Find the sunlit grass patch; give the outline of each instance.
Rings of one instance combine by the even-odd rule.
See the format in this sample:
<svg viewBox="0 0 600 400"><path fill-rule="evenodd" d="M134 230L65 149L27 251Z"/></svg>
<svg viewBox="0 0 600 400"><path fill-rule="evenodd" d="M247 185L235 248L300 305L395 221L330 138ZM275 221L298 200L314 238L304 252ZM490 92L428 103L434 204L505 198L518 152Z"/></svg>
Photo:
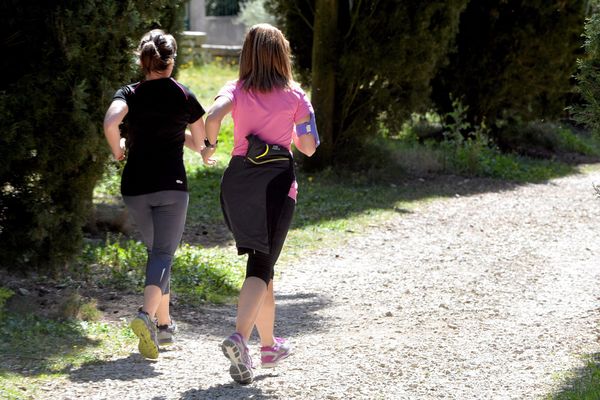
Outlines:
<svg viewBox="0 0 600 400"><path fill-rule="evenodd" d="M89 322L76 320L55 320L41 317L31 314L18 314L6 313L0 325L0 333L3 339L0 343L0 397L8 399L22 399L41 398L40 388L43 384L66 376L73 370L86 364L104 361L117 357L122 357L134 350L136 340L126 323Z"/></svg>
<svg viewBox="0 0 600 400"><path fill-rule="evenodd" d="M563 383L559 391L546 397L547 400L596 400L600 399L600 355L597 354L589 356L584 367L576 371L572 371L568 373L562 379Z"/></svg>

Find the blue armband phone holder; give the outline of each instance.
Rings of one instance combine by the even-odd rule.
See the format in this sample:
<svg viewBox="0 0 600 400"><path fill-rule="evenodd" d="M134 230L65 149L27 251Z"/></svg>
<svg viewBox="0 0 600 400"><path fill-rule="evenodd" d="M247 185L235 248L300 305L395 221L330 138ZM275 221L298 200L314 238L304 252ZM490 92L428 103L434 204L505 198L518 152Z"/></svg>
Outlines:
<svg viewBox="0 0 600 400"><path fill-rule="evenodd" d="M311 111L309 121L296 125L296 133L298 137L308 134L312 135L314 139L317 147L320 143L320 142L316 124L315 115Z"/></svg>

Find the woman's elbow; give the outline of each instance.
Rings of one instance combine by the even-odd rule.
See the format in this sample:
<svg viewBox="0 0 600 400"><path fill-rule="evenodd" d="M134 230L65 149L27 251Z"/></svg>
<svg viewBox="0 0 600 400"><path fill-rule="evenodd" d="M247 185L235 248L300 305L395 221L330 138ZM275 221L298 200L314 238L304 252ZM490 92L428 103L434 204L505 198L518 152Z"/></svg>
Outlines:
<svg viewBox="0 0 600 400"><path fill-rule="evenodd" d="M215 124L219 124L223 118L225 114L220 113L218 109L210 108L206 114L205 125Z"/></svg>
<svg viewBox="0 0 600 400"><path fill-rule="evenodd" d="M297 148L302 152L300 153L302 153L307 156L310 157L316 152L316 146L314 145L308 145L304 144Z"/></svg>

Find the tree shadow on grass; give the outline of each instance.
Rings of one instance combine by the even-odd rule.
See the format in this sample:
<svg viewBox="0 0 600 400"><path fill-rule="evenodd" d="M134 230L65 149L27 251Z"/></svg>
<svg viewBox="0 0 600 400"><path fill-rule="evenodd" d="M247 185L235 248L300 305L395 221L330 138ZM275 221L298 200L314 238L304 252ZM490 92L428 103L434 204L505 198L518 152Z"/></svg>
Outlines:
<svg viewBox="0 0 600 400"><path fill-rule="evenodd" d="M292 227L299 228L345 218L371 211L388 210L403 213L412 202L440 197L467 196L480 193L509 191L525 183L487 178L469 178L453 175L435 175L428 177L409 177L393 172L380 176L372 172L363 174L351 173L338 174L327 171L311 174L298 171L297 175L299 186L298 204ZM190 201L184 241L191 244L207 246L231 244L231 237L224 224L219 201L219 191L220 181L224 168L205 169L197 171L189 177ZM569 169L570 173L576 173L575 167Z"/></svg>
<svg viewBox="0 0 600 400"><path fill-rule="evenodd" d="M595 353L590 355L586 356L587 361L586 365L570 372L566 381L564 381L558 391L548 396L548 400L593 400L600 399L600 353Z"/></svg>
<svg viewBox="0 0 600 400"><path fill-rule="evenodd" d="M8 372L15 373L25 376L36 376L55 373L60 371L61 367L56 364L57 360L63 360L69 357L76 357L82 349L99 346L101 342L87 338L75 321L59 321L45 318L30 314L4 314L0 330L1 339L0 343L0 373Z"/></svg>
<svg viewBox="0 0 600 400"><path fill-rule="evenodd" d="M438 175L411 177L390 168L390 171L380 172L367 171L363 174L354 172L333 172L329 170L313 173L297 171L299 186L298 202L292 228L300 228L348 218L368 212L384 210L407 213L411 203L432 198L475 195L480 193L508 191L526 183L543 183L543 180L535 182L520 182L488 178L468 177L453 175ZM198 168L188 173L188 183L190 198L183 243L207 247L232 245L232 237L225 224L222 216L219 197L221 178L226 165L212 168ZM577 165L569 165L547 179L578 173Z"/></svg>

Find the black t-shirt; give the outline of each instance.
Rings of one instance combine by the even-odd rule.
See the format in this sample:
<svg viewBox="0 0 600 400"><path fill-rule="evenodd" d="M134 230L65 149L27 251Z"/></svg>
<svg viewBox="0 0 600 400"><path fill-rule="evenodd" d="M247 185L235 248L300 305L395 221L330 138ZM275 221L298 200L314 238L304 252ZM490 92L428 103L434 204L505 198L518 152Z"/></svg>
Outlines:
<svg viewBox="0 0 600 400"><path fill-rule="evenodd" d="M204 115L205 111L192 92L171 78L165 78L140 82L122 87L115 93L113 100L120 99L128 104L128 113L126 117L128 122L128 155L121 182L121 195L132 196L167 190L176 190L187 191L187 181L183 158L183 148L185 140L185 130L188 124L195 122Z"/></svg>

